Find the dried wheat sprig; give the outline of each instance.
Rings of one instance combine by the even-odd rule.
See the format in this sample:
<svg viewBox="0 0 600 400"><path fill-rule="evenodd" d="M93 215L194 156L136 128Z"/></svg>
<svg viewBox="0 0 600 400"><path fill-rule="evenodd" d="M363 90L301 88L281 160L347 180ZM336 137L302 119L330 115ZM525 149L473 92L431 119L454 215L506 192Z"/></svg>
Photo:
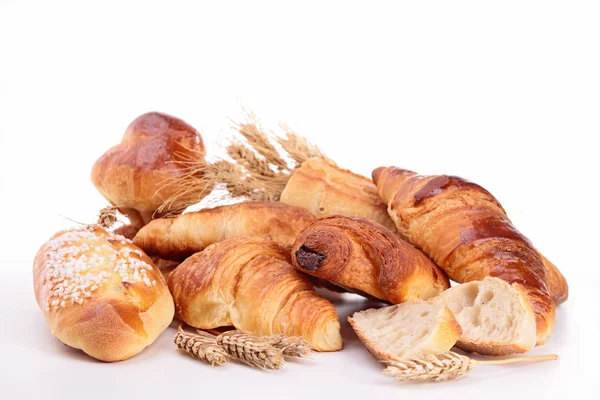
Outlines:
<svg viewBox="0 0 600 400"><path fill-rule="evenodd" d="M493 360L479 361L454 352L447 352L435 355L425 355L420 358L403 361L384 361L388 366L382 371L386 374L393 377L397 380L403 382L432 382L449 381L457 379L465 375L477 365L494 364L502 364L518 362L525 362L549 360L555 360L559 358L556 354L541 356L520 357L500 360Z"/></svg>
<svg viewBox="0 0 600 400"><path fill-rule="evenodd" d="M292 159L296 162L295 169L310 158L318 158L334 164L332 160L327 157L317 146L312 144L305 138L299 135L285 125L282 125L286 135L285 139L281 137L277 137L278 142Z"/></svg>
<svg viewBox="0 0 600 400"><path fill-rule="evenodd" d="M105 228L109 228L117 222L117 207L113 206L108 206L103 208L99 212L98 217L97 224Z"/></svg>
<svg viewBox="0 0 600 400"><path fill-rule="evenodd" d="M305 139L288 129L286 140L264 132L257 123L253 122L254 117L249 114L249 122L236 124L239 132L246 140L242 142L231 138L225 146L225 153L235 161L220 159L213 162L205 161L204 154L191 149L176 153L173 163L177 165L177 173L163 181L159 190L172 192L155 213L161 216L172 216L183 212L186 208L199 202L216 188L226 188L226 193L222 195L215 194L211 202L213 206L235 198L262 201L278 201L294 169L309 158L316 157L332 162L320 150ZM292 169L286 158L295 162Z"/></svg>
<svg viewBox="0 0 600 400"><path fill-rule="evenodd" d="M282 354L282 350L271 345L269 341L263 338L248 334L238 330L225 332L216 337L216 341L230 356L239 360L249 365L264 369L280 369L283 365L284 359Z"/></svg>
<svg viewBox="0 0 600 400"><path fill-rule="evenodd" d="M270 163L281 169L287 169L288 165L280 153L274 146L272 142L272 137L263 131L252 116L250 122L239 124L237 126L239 132L247 141L253 149L260 154Z"/></svg>
<svg viewBox="0 0 600 400"><path fill-rule="evenodd" d="M225 364L228 360L228 354L216 341L215 337L211 335L197 335L184 332L180 325L178 333L174 336L174 342L178 348L184 351L192 356L209 363L214 366L217 365L217 366Z"/></svg>
<svg viewBox="0 0 600 400"><path fill-rule="evenodd" d="M271 168L267 159L262 159L257 156L254 151L243 144L235 141L226 147L227 154L239 164L251 172L263 177L273 177L277 174Z"/></svg>
<svg viewBox="0 0 600 400"><path fill-rule="evenodd" d="M274 335L265 337L273 347L280 348L284 356L301 358L302 357L308 357L312 352L312 346L304 338L300 337L290 337L283 335Z"/></svg>

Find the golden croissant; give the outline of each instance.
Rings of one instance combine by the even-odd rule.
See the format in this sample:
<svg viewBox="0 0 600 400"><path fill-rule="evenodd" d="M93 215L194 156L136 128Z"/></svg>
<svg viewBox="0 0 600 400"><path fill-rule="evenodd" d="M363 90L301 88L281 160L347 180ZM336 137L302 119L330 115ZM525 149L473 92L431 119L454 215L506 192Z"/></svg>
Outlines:
<svg viewBox="0 0 600 400"><path fill-rule="evenodd" d="M370 179L338 167L324 160L313 158L307 160L297 169L293 172L281 195L280 201L294 206L305 208L318 218L336 215L366 218L378 222L394 232L396 228L393 221L388 214L386 206L377 195L377 188Z"/></svg>
<svg viewBox="0 0 600 400"><path fill-rule="evenodd" d="M382 168L373 171L373 177L383 201L388 204L388 210L395 222L400 233L416 246L424 251L456 281L463 282L482 279L488 276L498 277L510 283L519 283L526 289L536 315L537 337L538 344L542 344L551 333L555 320L555 305L549 290L549 275L544 264L544 260L528 239L513 226L499 202L484 188L461 178L452 176L421 176L414 172L393 167ZM560 282L554 284L555 298L561 301L567 298L567 284L556 268L552 277Z"/></svg>
<svg viewBox="0 0 600 400"><path fill-rule="evenodd" d="M282 334L288 336L303 336L317 351L335 351L342 348L339 322L334 306L315 292L308 278L297 272L289 262L289 253L274 242L245 238L232 238L212 245L188 258L169 275L168 284L175 301L177 317L189 325L202 329L230 326L259 335Z"/></svg>
<svg viewBox="0 0 600 400"><path fill-rule="evenodd" d="M293 265L299 270L355 292L369 295L394 304L411 300L425 300L435 296L450 286L447 276L423 253L380 224L366 219L336 216L317 220L303 231L296 241L292 250Z"/></svg>
<svg viewBox="0 0 600 400"><path fill-rule="evenodd" d="M170 260L182 260L212 244L233 237L249 237L259 239L272 240L289 250L298 234L315 219L309 212L303 209L276 202L249 202L217 207L188 213L172 218L163 218L154 220L139 231L133 240L135 244L144 250L147 254Z"/></svg>

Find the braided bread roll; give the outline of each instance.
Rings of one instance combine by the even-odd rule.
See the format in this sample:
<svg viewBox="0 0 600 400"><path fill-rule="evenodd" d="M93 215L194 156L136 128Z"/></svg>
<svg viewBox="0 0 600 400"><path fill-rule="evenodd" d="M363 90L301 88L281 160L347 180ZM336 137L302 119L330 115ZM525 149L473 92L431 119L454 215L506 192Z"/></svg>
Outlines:
<svg viewBox="0 0 600 400"><path fill-rule="evenodd" d="M302 207L318 218L336 215L366 218L377 222L389 229L395 231L396 227L387 212L387 207L378 196L376 187L370 179L338 167L324 160L313 158L307 160L297 169L292 174L281 195L280 201L293 206Z"/></svg>
<svg viewBox="0 0 600 400"><path fill-rule="evenodd" d="M375 169L373 176L381 197L388 205L388 211L396 223L400 233L416 246L420 248L445 270L452 279L461 282L481 280L487 276L498 277L510 283L517 282L526 289L536 315L537 337L538 344L542 344L551 333L555 320L555 306L548 287L548 276L543 259L528 239L513 226L499 202L485 189L462 178L450 176L421 176L414 172L393 167ZM566 283L561 276L563 283L566 292Z"/></svg>
<svg viewBox="0 0 600 400"><path fill-rule="evenodd" d="M383 226L367 219L336 216L315 221L303 231L294 244L292 251L292 263L299 270L360 294L366 294L395 304L411 300L425 300L435 296L450 287L447 276L423 253L401 239L395 234Z"/></svg>
<svg viewBox="0 0 600 400"><path fill-rule="evenodd" d="M140 230L133 240L135 244L144 250L147 254L169 260L182 260L212 244L233 237L249 237L259 239L272 240L284 247L289 249L300 232L314 220L313 216L306 210L277 202L257 202L250 201L187 213L173 218L163 218L154 220Z"/></svg>
<svg viewBox="0 0 600 400"><path fill-rule="evenodd" d="M295 271L289 261L289 253L274 242L244 238L232 238L212 245L188 258L169 275L168 285L175 301L177 317L189 325L202 329L230 326L258 335L283 334L287 336L303 336L317 351L336 351L342 348L339 322L334 306L315 292L308 278Z"/></svg>
<svg viewBox="0 0 600 400"><path fill-rule="evenodd" d="M109 232L98 226L87 226L57 233L41 247L35 258L33 270L35 295L53 336L69 346L78 349L99 360L111 362L127 359L138 353L153 342L171 323L174 313L173 301L162 275L147 255L122 236Z"/></svg>

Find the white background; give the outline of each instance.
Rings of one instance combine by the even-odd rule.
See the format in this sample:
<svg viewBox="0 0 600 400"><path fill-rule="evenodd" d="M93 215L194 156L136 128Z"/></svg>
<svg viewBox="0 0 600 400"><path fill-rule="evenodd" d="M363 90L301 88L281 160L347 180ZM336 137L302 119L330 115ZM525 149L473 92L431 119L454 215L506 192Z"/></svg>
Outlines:
<svg viewBox="0 0 600 400"><path fill-rule="evenodd" d="M403 396L465 398L589 398L597 395L600 376L598 365L599 218L598 139L600 128L600 13L598 2L565 1L439 2L355 2L241 3L122 2L0 1L0 271L0 397L5 398L171 398L219 398L285 396L289 398L399 398ZM290 363L279 373L262 372L232 364L214 370L173 350L171 328L154 345L129 361L105 365L67 348L51 337L33 296L31 270L34 253L51 234L71 224L65 217L91 223L105 202L90 183L89 174L94 160L119 140L129 122L142 113L155 110L174 114L196 127L210 144L231 130L228 117L238 119L242 105L254 111L268 128L284 121L323 148L340 165L366 175L378 165L396 165L425 173L457 174L482 184L499 198L518 227L565 273L571 287L570 300L559 308L554 336L531 354L559 353L560 361L529 365L478 368L460 382L405 387L380 374L380 367L355 338L344 319L349 312L368 306L356 296L340 307L346 348L337 354L318 354L310 362Z"/></svg>

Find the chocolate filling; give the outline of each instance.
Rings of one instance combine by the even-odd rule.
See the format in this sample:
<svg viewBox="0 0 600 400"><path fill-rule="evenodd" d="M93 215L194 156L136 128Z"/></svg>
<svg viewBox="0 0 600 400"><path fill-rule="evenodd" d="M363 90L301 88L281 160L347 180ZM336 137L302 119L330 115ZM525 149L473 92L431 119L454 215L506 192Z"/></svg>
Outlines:
<svg viewBox="0 0 600 400"><path fill-rule="evenodd" d="M304 245L302 245L295 253L297 263L304 269L314 273L321 265L323 261L327 258L326 255L321 254L315 251Z"/></svg>

